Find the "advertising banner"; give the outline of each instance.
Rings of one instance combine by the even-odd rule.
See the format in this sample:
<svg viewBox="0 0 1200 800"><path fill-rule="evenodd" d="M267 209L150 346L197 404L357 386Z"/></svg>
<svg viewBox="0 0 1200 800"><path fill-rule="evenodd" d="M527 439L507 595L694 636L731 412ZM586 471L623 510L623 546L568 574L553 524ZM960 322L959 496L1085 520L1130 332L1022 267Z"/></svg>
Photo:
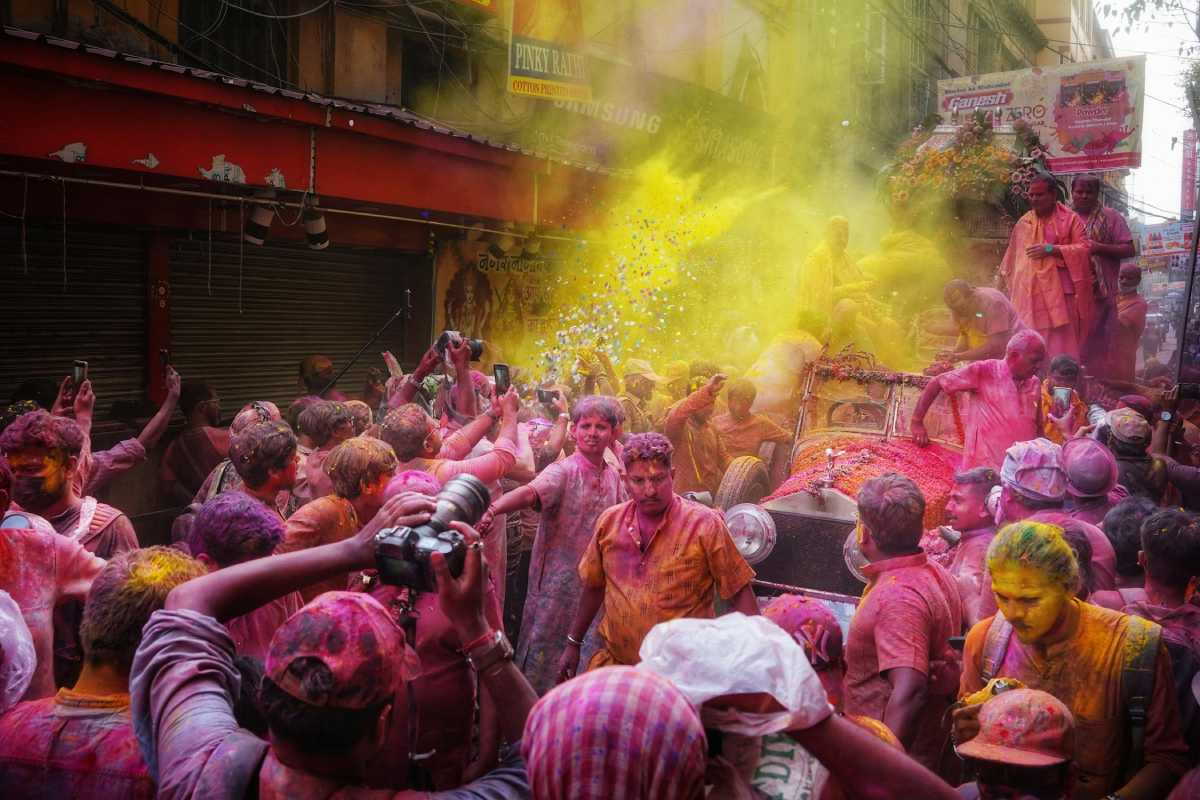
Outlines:
<svg viewBox="0 0 1200 800"><path fill-rule="evenodd" d="M938 81L939 111L945 121L965 118L978 110L996 115L998 124L1011 125L1021 118L1031 125L1049 151L1048 165L1056 174L1136 168L1141 165L1141 142L1145 81L1145 56L1139 56L962 77Z"/></svg>
<svg viewBox="0 0 1200 800"><path fill-rule="evenodd" d="M1142 257L1149 258L1177 255L1182 255L1190 253L1193 227L1192 223L1177 222L1145 225L1140 235L1140 246L1139 253Z"/></svg>
<svg viewBox="0 0 1200 800"><path fill-rule="evenodd" d="M1182 166L1181 194L1180 206L1181 210L1180 219L1184 221L1194 220L1196 193L1197 165L1197 133L1193 128L1184 132L1182 140L1183 145Z"/></svg>
<svg viewBox="0 0 1200 800"><path fill-rule="evenodd" d="M592 97L586 58L582 51L582 12L580 0L512 0L508 89L510 93L552 100L590 101Z"/></svg>

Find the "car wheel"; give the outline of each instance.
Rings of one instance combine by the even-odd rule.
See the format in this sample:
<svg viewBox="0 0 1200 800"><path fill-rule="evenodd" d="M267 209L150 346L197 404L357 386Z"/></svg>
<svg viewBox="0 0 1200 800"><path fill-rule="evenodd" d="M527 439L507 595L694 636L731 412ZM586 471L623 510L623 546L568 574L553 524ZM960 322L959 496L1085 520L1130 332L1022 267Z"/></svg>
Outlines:
<svg viewBox="0 0 1200 800"><path fill-rule="evenodd" d="M735 459L731 462L724 475L714 501L715 506L723 511L741 503L756 503L769 493L769 477L766 466L759 458L752 456L744 456Z"/></svg>

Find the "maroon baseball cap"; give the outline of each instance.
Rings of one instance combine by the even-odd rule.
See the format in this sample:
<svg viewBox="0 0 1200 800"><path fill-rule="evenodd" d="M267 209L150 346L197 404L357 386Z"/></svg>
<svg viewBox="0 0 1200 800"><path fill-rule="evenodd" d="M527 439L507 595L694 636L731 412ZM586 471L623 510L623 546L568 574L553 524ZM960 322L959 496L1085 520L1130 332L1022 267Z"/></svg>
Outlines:
<svg viewBox="0 0 1200 800"><path fill-rule="evenodd" d="M976 737L955 747L960 756L1025 767L1044 767L1069 762L1074 756L1074 722L1071 713L1063 703L1046 692L1022 688L1004 692L986 701L981 708L979 717L980 731Z"/></svg>
<svg viewBox="0 0 1200 800"><path fill-rule="evenodd" d="M282 690L296 699L314 706L343 709L362 709L391 700L406 680L404 634L383 606L368 594L347 592L326 592L292 615L272 636L264 673ZM313 661L320 662L326 669L316 669Z"/></svg>

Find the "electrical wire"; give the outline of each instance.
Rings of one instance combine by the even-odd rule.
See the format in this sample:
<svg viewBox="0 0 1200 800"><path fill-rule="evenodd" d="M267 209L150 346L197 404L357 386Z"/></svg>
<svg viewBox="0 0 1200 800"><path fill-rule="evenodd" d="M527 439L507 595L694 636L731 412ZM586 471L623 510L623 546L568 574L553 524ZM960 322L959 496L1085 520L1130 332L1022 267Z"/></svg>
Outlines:
<svg viewBox="0 0 1200 800"><path fill-rule="evenodd" d="M293 19L303 17L324 9L330 2L330 0L325 0L312 8L304 11L291 14L270 14L257 11L229 2L228 6L245 13L265 19L276 20L282 20Z"/></svg>

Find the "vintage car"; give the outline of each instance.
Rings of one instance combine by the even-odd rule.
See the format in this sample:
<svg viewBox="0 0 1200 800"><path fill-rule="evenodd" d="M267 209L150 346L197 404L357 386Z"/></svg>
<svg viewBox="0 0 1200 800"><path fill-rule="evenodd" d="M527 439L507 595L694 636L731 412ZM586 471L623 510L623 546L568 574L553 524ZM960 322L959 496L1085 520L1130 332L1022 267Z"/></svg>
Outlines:
<svg viewBox="0 0 1200 800"><path fill-rule="evenodd" d="M854 498L865 480L892 470L909 476L921 487L927 499L926 530L938 529L962 448L961 410L954 399L941 395L925 419L932 445L921 449L907 435L912 409L930 377L876 368L866 356L844 355L812 362L804 376L795 421L795 437L787 457L767 452L735 459L728 467L713 504L721 508L738 548L756 570L755 590L760 597L792 592L821 597L846 623L863 587L855 534L857 511ZM771 472L779 473L780 459L786 464L783 481L772 480Z"/></svg>

